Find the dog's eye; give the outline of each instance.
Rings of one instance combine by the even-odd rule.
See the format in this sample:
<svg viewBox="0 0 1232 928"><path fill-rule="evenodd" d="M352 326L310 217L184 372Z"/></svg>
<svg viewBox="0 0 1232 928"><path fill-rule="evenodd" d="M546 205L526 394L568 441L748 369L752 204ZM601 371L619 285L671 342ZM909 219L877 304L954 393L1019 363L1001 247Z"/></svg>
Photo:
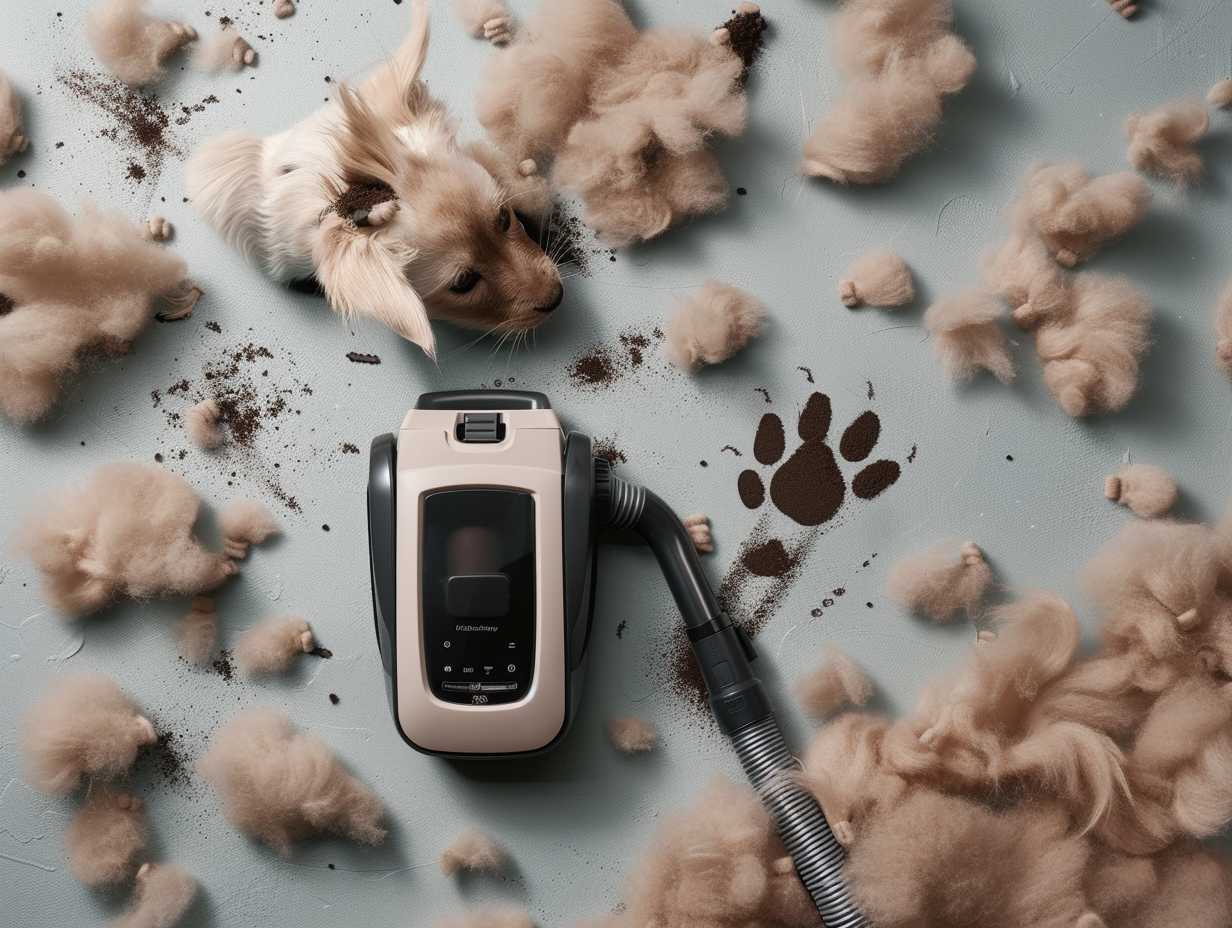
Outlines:
<svg viewBox="0 0 1232 928"><path fill-rule="evenodd" d="M477 284L481 278L480 273L473 269L468 269L458 276L450 286L449 288L451 292L459 294L465 294L471 291Z"/></svg>
<svg viewBox="0 0 1232 928"><path fill-rule="evenodd" d="M507 207L502 208L498 216L498 226L501 232L505 232L509 230L512 222L513 214L511 208Z"/></svg>

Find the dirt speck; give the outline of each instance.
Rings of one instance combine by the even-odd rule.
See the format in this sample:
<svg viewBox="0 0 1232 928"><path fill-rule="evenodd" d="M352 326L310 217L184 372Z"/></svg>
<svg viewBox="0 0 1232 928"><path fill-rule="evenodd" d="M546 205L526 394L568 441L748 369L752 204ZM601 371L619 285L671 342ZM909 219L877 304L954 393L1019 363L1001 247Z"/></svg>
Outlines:
<svg viewBox="0 0 1232 928"><path fill-rule="evenodd" d="M362 364L377 365L381 364L381 360L379 356L375 354L356 352L353 351L346 354L347 359L352 362Z"/></svg>

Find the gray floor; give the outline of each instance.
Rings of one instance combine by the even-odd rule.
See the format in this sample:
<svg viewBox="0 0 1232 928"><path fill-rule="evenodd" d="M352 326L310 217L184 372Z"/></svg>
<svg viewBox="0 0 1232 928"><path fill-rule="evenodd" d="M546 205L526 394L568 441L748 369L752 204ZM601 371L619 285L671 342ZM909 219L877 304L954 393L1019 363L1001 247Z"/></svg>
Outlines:
<svg viewBox="0 0 1232 928"><path fill-rule="evenodd" d="M748 189L725 213L673 232L652 246L598 256L531 350L512 355L446 331L438 368L374 324L350 330L317 302L280 291L242 263L183 205L180 158L170 155L160 178L127 179L128 151L98 133L111 123L63 89L56 76L91 63L79 33L84 0L0 0L0 61L26 95L33 149L0 171L0 184L32 184L70 202L87 197L137 216L161 210L177 224L176 246L209 293L189 323L152 327L132 355L74 386L50 422L30 430L0 425L0 536L7 537L34 496L115 458L164 456L214 503L265 492L273 475L300 504L281 543L257 553L220 602L230 633L274 611L303 611L335 654L287 681L254 687L177 664L169 627L181 604L128 605L72 627L43 606L30 565L10 557L0 565L0 909L11 926L94 924L117 905L80 887L66 870L60 835L71 805L39 797L22 783L16 741L19 716L55 673L91 668L110 672L174 734L188 763L216 724L242 705L274 704L326 738L387 801L396 830L387 847L309 844L284 861L233 832L197 780L147 763L140 774L162 856L191 868L207 889L191 925L415 924L478 899L523 900L546 926L610 910L630 861L663 814L684 804L712 772L733 771L729 753L673 686L668 631L676 620L650 557L630 548L605 553L586 706L567 744L541 762L461 767L419 757L400 742L388 721L370 618L363 503L366 458L339 450L394 427L419 391L502 382L548 392L572 426L615 441L628 459L624 469L684 510L713 515L720 549L708 562L717 580L757 519L736 497L737 460L723 445L749 451L757 418L769 407L793 417L812 389L797 366L809 367L842 421L875 407L884 421L880 452L905 463L901 482L872 503L852 504L826 531L760 639L766 671L787 713L786 684L811 664L825 640L835 640L871 670L891 711L909 705L918 686L959 659L971 631L925 628L883 601L887 563L946 533L978 539L1009 586L1056 588L1085 606L1072 578L1078 565L1128 517L1102 500L1102 476L1128 457L1167 466L1184 485L1184 514L1211 518L1224 506L1232 440L1228 382L1214 367L1207 313L1231 267L1232 116L1218 115L1206 147L1210 178L1187 194L1162 187L1143 225L1093 265L1130 275L1156 302L1155 340L1139 397L1123 414L1088 422L1069 421L1045 394L1025 343L1019 384L955 389L942 378L915 312L849 314L833 295L843 265L867 247L891 243L915 266L928 298L976 280L980 250L1001 233L1000 211L1030 160L1074 156L1101 172L1124 165L1123 117L1134 108L1204 89L1232 71L1232 5L1225 0L1147 0L1140 21L1126 24L1099 0L958 0L958 25L981 59L973 85L950 106L938 145L885 188L844 190L800 180L794 172L805 131L840 87L824 45L831 4L817 0L767 2L775 33L751 88L753 118L748 135L722 148L731 183ZM231 15L263 55L256 72L213 78L177 72L159 92L173 113L213 93L219 99L170 131L183 149L231 125L275 131L329 96L332 81L357 76L394 44L404 26L406 5L303 0L296 18L276 22L264 2L155 2L158 10ZM577 389L567 375L570 359L629 328L652 330L678 299L712 275L751 289L772 308L770 333L736 362L689 380L654 358L603 391ZM249 460L208 460L166 422L180 397L150 398L234 346L250 341L270 349L270 382L310 385ZM439 1L427 77L471 129L471 92L487 47L464 36ZM435 869L438 850L468 823L478 823L511 845L519 867L516 880L454 884ZM646 759L618 758L604 740L603 719L626 712L652 718L664 732L664 749ZM726 3L637 1L640 21L708 26L726 17ZM377 352L381 366L349 364L346 351ZM798 744L807 728L791 717Z"/></svg>

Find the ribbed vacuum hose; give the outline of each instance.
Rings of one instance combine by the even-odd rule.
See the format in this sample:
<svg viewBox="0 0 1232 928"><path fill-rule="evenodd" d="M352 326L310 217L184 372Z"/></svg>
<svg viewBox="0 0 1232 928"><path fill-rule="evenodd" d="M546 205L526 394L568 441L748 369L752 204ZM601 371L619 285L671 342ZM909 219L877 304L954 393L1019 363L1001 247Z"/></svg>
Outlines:
<svg viewBox="0 0 1232 928"><path fill-rule="evenodd" d="M792 777L801 767L789 750L776 720L769 717L734 734L731 741L748 778L761 797L795 866L799 879L811 897L827 928L866 928L869 924L852 899L841 873L846 853L834 836L816 800Z"/></svg>
<svg viewBox="0 0 1232 928"><path fill-rule="evenodd" d="M804 887L810 895L827 928L868 928L869 924L855 904L841 875L846 853L833 834L816 800L793 776L801 767L789 750L764 691L749 663L756 656L751 644L721 610L705 576L690 538L673 510L652 492L612 474L607 461L595 460L596 499L600 517L613 527L635 529L647 542L656 555L681 614L718 723L731 740L747 776L767 808Z"/></svg>

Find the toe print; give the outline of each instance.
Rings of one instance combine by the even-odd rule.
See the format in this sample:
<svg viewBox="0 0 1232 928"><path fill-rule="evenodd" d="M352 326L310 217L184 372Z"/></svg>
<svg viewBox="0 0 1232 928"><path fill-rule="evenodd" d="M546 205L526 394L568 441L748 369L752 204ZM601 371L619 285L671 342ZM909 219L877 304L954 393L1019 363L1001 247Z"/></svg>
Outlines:
<svg viewBox="0 0 1232 928"><path fill-rule="evenodd" d="M819 526L833 519L844 503L847 492L847 482L828 440L832 417L831 401L825 394L813 393L806 403L796 426L801 445L772 473L768 496L775 507L800 525ZM881 423L873 411L865 411L848 425L839 442L839 452L844 460L853 463L863 463L872 454L880 437ZM902 469L895 461L880 459L862 468L851 481L851 491L858 498L867 500L878 496L898 480ZM778 465L786 451L783 423L777 415L769 413L762 417L754 440L754 458L766 467ZM762 477L755 470L747 469L738 476L737 487L742 502L751 510L763 505L767 494Z"/></svg>

